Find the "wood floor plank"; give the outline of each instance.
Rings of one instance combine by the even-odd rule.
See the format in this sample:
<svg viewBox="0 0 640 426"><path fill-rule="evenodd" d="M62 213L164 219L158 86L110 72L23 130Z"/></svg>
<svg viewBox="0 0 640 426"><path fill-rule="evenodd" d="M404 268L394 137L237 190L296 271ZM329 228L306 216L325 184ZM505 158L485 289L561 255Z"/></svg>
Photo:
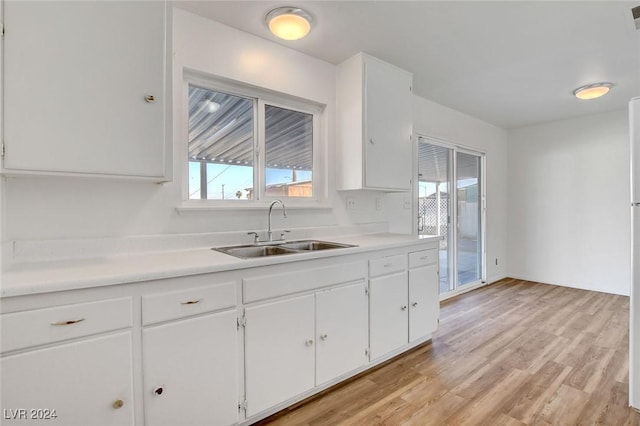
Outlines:
<svg viewBox="0 0 640 426"><path fill-rule="evenodd" d="M431 341L343 384L339 385L292 408L284 410L258 423L262 425L306 425L310 426L359 425L514 425L621 425L640 426L640 414L628 407L628 391L629 297L619 296L506 278L499 282L445 301L441 305L440 327Z"/></svg>
<svg viewBox="0 0 640 426"><path fill-rule="evenodd" d="M571 371L572 367L563 366L549 360L538 372L531 377L518 393L511 396L504 404L504 409L510 417L518 420L526 424L531 423L541 408L559 388L566 377Z"/></svg>
<svg viewBox="0 0 640 426"><path fill-rule="evenodd" d="M493 418L502 412L504 403L508 397L519 389L529 379L530 375L523 371L516 369L511 369L508 375L498 382L495 382L493 386L469 401L465 406L446 419L446 424L475 425L482 424Z"/></svg>
<svg viewBox="0 0 640 426"><path fill-rule="evenodd" d="M628 386L621 383L616 383L611 387L601 389L596 393L592 394L576 422L578 424L615 425L624 425L629 416L628 410Z"/></svg>
<svg viewBox="0 0 640 426"><path fill-rule="evenodd" d="M401 423L402 426L417 426L440 425L445 424L445 420L454 413L464 407L469 401L452 393L447 393L441 398L428 405L414 406L415 410L412 414L410 418Z"/></svg>
<svg viewBox="0 0 640 426"><path fill-rule="evenodd" d="M577 420L581 415L585 408L589 400L589 396L585 391L578 390L564 384L561 384L557 391L553 395L543 406L538 413L532 424L545 424L561 426L572 426L577 424Z"/></svg>
<svg viewBox="0 0 640 426"><path fill-rule="evenodd" d="M582 390L590 394L599 385L604 371L615 351L593 345L589 347L577 364L570 375L563 382L572 388Z"/></svg>

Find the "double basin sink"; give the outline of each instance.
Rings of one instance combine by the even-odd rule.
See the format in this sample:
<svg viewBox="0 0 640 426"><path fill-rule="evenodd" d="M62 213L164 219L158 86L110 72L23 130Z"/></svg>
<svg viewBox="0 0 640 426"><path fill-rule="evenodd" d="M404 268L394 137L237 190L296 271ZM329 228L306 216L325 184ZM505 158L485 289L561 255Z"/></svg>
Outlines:
<svg viewBox="0 0 640 426"><path fill-rule="evenodd" d="M295 254L323 250L329 250L333 249L355 247L354 245L343 244L339 243L314 240L302 240L304 241L281 242L275 242L266 244L261 242L261 245L245 245L213 248L213 250L240 258L246 259L289 254Z"/></svg>

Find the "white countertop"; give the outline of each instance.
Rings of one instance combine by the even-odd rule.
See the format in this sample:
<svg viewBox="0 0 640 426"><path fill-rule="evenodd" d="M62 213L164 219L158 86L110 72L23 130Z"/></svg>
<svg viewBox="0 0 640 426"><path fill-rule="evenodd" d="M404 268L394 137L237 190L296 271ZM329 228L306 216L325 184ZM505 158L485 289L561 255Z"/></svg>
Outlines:
<svg viewBox="0 0 640 426"><path fill-rule="evenodd" d="M187 250L116 256L92 259L16 264L4 272L0 286L0 297L10 297L40 293L79 289L121 284L240 269L350 254L375 250L423 244L428 241L438 241L440 237L421 237L408 235L383 233L341 237L313 238L316 239L358 246L346 248L250 259L241 259L212 250L208 247Z"/></svg>

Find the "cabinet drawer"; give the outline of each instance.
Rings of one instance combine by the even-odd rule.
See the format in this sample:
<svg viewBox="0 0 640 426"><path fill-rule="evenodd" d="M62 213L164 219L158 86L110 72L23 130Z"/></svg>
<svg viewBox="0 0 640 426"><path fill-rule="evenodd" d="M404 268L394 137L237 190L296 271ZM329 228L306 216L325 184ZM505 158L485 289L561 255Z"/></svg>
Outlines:
<svg viewBox="0 0 640 426"><path fill-rule="evenodd" d="M227 282L212 286L212 285L179 291L146 296L142 296L142 315L143 325L146 325L213 311L229 308L236 306L236 282Z"/></svg>
<svg viewBox="0 0 640 426"><path fill-rule="evenodd" d="M419 267L433 264L437 264L438 260L438 249L429 249L421 251L409 253L409 268L415 268Z"/></svg>
<svg viewBox="0 0 640 426"><path fill-rule="evenodd" d="M378 259L374 259L369 261L369 269L370 277L374 277L388 274L396 272L400 272L406 269L406 265L407 263L405 255L396 255L394 256L390 256Z"/></svg>
<svg viewBox="0 0 640 426"><path fill-rule="evenodd" d="M70 305L6 314L1 316L2 341L2 352L6 352L109 331L125 328L132 326L132 303L131 298L123 298L109 300Z"/></svg>
<svg viewBox="0 0 640 426"><path fill-rule="evenodd" d="M366 262L353 262L351 263L339 263L333 266L305 269L300 271L253 277L243 279L243 300L247 303L303 292L346 283L366 280Z"/></svg>

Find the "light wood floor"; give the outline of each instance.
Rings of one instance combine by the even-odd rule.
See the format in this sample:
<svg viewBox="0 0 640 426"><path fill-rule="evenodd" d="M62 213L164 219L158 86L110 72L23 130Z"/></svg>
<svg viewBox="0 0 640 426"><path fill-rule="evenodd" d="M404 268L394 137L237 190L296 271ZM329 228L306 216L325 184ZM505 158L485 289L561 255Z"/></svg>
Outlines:
<svg viewBox="0 0 640 426"><path fill-rule="evenodd" d="M442 303L440 327L432 341L344 384L333 388L292 409L285 410L262 421L260 425L445 425L450 424L489 425L640 425L640 414L628 408L628 324L629 298L511 279L507 279Z"/></svg>

